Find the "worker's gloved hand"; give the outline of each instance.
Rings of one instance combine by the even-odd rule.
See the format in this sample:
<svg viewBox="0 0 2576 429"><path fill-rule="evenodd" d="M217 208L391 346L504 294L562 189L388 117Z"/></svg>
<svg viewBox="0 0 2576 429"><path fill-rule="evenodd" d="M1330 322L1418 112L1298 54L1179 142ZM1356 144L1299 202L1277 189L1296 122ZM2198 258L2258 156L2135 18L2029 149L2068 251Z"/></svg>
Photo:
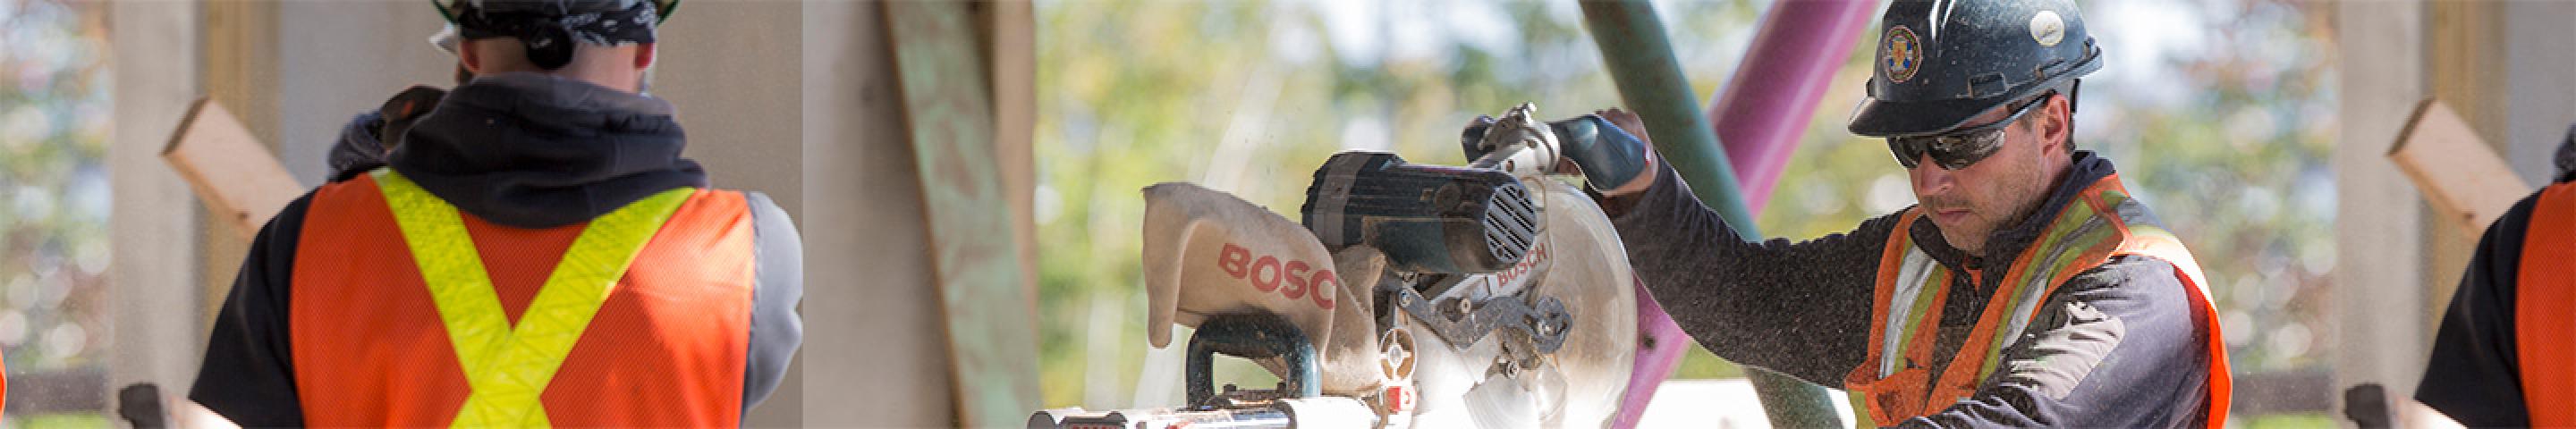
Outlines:
<svg viewBox="0 0 2576 429"><path fill-rule="evenodd" d="M1642 190L1652 182L1656 158L1644 133L1641 121L1634 115L1618 109L1598 110L1595 114L1547 123L1545 127L1556 139L1562 159L1560 164L1551 168L1549 172L1561 174L1583 174L1593 186L1608 195L1620 195ZM1469 123L1462 134L1462 147L1469 160L1481 158L1490 150L1484 142L1490 132L1522 132L1506 124L1500 124L1496 118L1480 115Z"/></svg>
<svg viewBox="0 0 2576 429"><path fill-rule="evenodd" d="M1636 115L1610 108L1590 115L1548 123L1556 136L1562 155L1579 169L1593 187L1610 196L1640 191L1652 181L1656 159Z"/></svg>

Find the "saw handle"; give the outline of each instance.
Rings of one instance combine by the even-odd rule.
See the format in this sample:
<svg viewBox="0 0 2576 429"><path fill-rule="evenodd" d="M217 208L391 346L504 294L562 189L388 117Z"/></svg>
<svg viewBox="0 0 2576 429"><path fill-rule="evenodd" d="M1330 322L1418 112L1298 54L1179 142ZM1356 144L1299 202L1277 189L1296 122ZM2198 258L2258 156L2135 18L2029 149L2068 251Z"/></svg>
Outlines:
<svg viewBox="0 0 2576 429"><path fill-rule="evenodd" d="M1646 173L1649 166L1647 144L1598 114L1590 114L1551 122L1537 123L1521 118L1529 113L1525 104L1500 119L1482 116L1471 121L1461 134L1462 148L1475 167L1489 168L1525 148L1521 139L1533 139L1541 128L1549 135L1538 144L1554 146L1543 148L1573 164L1577 171L1563 171L1556 165L1540 166L1543 171L1559 174L1581 173L1589 182L1603 189L1614 188Z"/></svg>
<svg viewBox="0 0 2576 429"><path fill-rule="evenodd" d="M1267 312L1225 314L1210 316L1196 328L1187 345L1185 374L1188 404L1193 407L1219 407L1212 371L1213 355L1218 353L1249 359L1282 358L1288 373L1282 377L1279 394L1295 398L1311 398L1321 396L1320 360L1316 350L1306 336L1294 323L1279 315Z"/></svg>

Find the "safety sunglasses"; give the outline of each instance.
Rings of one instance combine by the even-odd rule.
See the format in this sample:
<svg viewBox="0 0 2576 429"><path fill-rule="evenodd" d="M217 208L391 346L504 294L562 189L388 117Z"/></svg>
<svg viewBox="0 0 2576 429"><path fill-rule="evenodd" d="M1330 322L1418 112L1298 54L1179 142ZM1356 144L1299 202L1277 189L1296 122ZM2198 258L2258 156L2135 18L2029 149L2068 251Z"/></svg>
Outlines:
<svg viewBox="0 0 2576 429"><path fill-rule="evenodd" d="M2010 115L2000 120L1978 126L1937 135L1897 137L1886 138L1890 149L1902 166L1908 169L1916 168L1919 159L1928 154L1937 166L1950 170L1964 169L1990 156L2000 149L2006 127L2028 114L2053 92L2020 102Z"/></svg>

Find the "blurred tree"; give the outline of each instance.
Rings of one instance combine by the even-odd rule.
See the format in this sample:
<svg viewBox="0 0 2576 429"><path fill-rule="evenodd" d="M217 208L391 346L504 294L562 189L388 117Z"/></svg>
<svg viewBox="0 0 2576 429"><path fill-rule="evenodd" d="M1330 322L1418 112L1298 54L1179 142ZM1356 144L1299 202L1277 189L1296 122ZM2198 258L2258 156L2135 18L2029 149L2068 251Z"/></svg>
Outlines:
<svg viewBox="0 0 2576 429"><path fill-rule="evenodd" d="M109 262L106 229L110 196L104 162L110 101L101 4L71 0L0 0L0 59L0 345L10 376L100 369L105 351L105 271ZM26 389L11 390L12 425L68 420L19 415L21 399L67 394Z"/></svg>

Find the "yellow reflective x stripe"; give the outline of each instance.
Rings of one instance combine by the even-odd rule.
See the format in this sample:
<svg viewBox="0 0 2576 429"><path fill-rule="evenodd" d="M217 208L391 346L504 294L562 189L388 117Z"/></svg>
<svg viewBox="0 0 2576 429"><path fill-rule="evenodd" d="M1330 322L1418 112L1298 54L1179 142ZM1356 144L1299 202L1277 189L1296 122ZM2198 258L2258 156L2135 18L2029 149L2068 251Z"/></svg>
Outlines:
<svg viewBox="0 0 2576 429"><path fill-rule="evenodd" d="M642 248L695 189L686 188L667 190L596 218L579 234L521 317L517 328L511 328L486 271L456 209L388 168L373 173L437 306L471 391L451 425L455 427L550 427L539 398L587 326Z"/></svg>

